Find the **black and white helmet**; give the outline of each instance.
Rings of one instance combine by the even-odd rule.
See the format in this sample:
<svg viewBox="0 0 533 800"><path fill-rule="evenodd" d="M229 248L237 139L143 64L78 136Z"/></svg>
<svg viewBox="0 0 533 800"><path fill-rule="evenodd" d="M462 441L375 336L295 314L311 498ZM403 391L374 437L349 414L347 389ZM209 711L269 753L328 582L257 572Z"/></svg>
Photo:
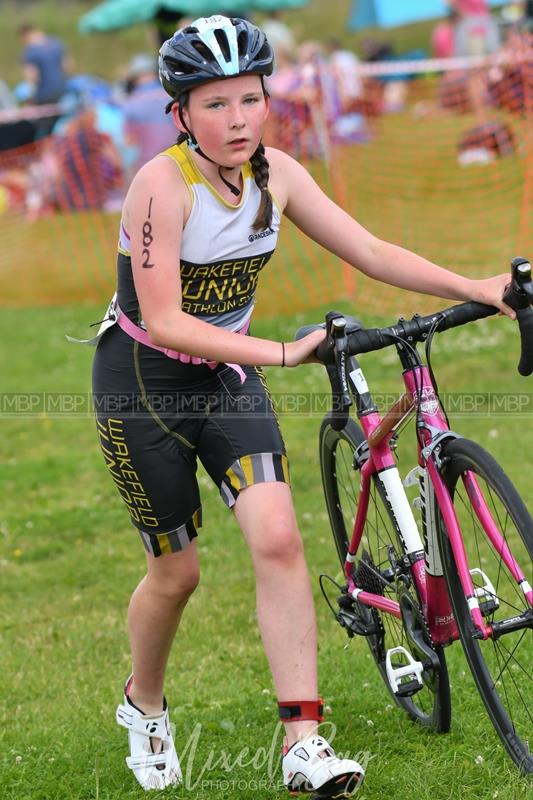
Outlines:
<svg viewBox="0 0 533 800"><path fill-rule="evenodd" d="M162 86L171 97L175 98L195 87L211 81L246 74L271 75L273 68L273 51L264 34L258 27L245 20L238 18L229 18L217 15L206 18L199 18L188 26L179 30L163 44L159 52L159 75Z"/></svg>

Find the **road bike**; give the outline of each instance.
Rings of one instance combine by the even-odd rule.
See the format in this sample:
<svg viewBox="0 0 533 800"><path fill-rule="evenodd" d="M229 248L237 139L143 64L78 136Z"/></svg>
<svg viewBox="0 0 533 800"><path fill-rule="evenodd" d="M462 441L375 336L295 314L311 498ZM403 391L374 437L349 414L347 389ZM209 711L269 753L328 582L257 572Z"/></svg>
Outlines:
<svg viewBox="0 0 533 800"><path fill-rule="evenodd" d="M469 301L424 317L416 315L391 327L364 329L358 321L333 312L326 316L327 336L315 354L325 364L332 385L333 409L323 420L319 435L321 475L332 533L343 572L343 585L326 575L320 575L321 588L334 616L349 635L365 637L379 672L398 706L418 723L441 733L450 730L451 700L445 649L459 638L488 715L507 752L523 773L533 773L533 755L530 749L533 720L533 520L515 487L495 460L480 445L451 430L431 366L430 354L433 335L499 312L493 307ZM394 345L402 367L405 391L385 414L379 414L356 356ZM512 262L511 282L503 299L516 310L523 344L519 370L523 376L533 372L533 288L530 263L519 257ZM402 482L396 459L396 447L410 419L415 420L417 463ZM405 487L417 486L413 510ZM348 414L355 399L359 426ZM416 345L425 341L425 364ZM299 330L297 338L316 326Z"/></svg>

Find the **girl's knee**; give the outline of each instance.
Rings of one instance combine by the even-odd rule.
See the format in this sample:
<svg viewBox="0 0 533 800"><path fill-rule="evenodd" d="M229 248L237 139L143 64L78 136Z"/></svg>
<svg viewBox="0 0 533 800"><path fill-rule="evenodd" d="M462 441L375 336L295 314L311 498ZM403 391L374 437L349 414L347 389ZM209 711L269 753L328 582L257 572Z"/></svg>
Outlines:
<svg viewBox="0 0 533 800"><path fill-rule="evenodd" d="M255 557L280 562L290 563L301 558L303 554L303 546L301 536L292 516L279 515L271 518L261 534L256 537L252 547Z"/></svg>
<svg viewBox="0 0 533 800"><path fill-rule="evenodd" d="M174 575L167 575L163 578L156 578L153 576L147 576L150 582L153 590L160 596L166 600L179 604L187 601L198 586L200 577L199 571L196 570Z"/></svg>
<svg viewBox="0 0 533 800"><path fill-rule="evenodd" d="M200 567L196 557L192 557L184 552L165 555L149 559L147 580L154 591L167 600L179 602L187 601L199 584L200 578Z"/></svg>

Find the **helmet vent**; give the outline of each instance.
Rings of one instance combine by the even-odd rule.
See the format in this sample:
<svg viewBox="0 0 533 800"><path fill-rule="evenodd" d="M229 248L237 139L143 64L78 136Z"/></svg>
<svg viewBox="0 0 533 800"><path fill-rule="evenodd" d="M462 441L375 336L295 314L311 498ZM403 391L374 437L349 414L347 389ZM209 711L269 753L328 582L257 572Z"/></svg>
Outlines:
<svg viewBox="0 0 533 800"><path fill-rule="evenodd" d="M238 41L238 49L239 57L243 57L247 52L248 39L248 35L246 31L239 32L237 43Z"/></svg>
<svg viewBox="0 0 533 800"><path fill-rule="evenodd" d="M227 36L225 32L219 29L214 30L214 35L220 48L226 62L229 63L231 60L231 56L229 44Z"/></svg>
<svg viewBox="0 0 533 800"><path fill-rule="evenodd" d="M176 75L185 75L192 74L196 71L195 68L185 62L172 59L167 59L166 66Z"/></svg>
<svg viewBox="0 0 533 800"><path fill-rule="evenodd" d="M258 53L257 52L256 59L259 61L271 59L271 55L272 53L270 45L265 41L264 45Z"/></svg>
<svg viewBox="0 0 533 800"><path fill-rule="evenodd" d="M209 62L213 62L215 60L213 54L207 45L203 42L199 40L195 40L191 42L192 47L197 51L202 58Z"/></svg>

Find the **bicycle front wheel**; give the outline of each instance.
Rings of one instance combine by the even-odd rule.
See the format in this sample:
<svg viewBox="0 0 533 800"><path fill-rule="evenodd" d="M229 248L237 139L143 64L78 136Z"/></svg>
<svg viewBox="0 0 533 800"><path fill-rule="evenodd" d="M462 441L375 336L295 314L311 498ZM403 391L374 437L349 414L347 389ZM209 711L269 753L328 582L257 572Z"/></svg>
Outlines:
<svg viewBox="0 0 533 800"><path fill-rule="evenodd" d="M403 601L412 610L411 623L434 651L440 668L425 670L423 688L411 696L400 696L392 691L386 672L386 650L400 646L412 652L413 644L408 636L402 619L367 607L357 601L353 602L354 611L365 626L371 626L377 631L365 637L381 676L397 704L416 722L440 732L449 731L451 715L449 684L445 658L442 647L433 647L421 612L415 588L408 575L402 583ZM344 565L359 500L359 468L354 459L355 451L364 441L364 436L358 425L350 419L343 430L335 431L327 416L323 421L320 432L320 459L324 492L333 536L340 564ZM368 581L377 575L383 576L374 587L368 585L368 589L398 602L398 583L392 573L391 554L394 561L400 561L403 551L395 522L380 482L376 477L372 482L366 521L361 545L356 568L365 571ZM422 654L413 652L414 658L426 659Z"/></svg>
<svg viewBox="0 0 533 800"><path fill-rule="evenodd" d="M492 543L466 491L464 480L469 475L475 478L493 522L531 586L533 582L533 521L516 490L497 462L476 443L463 439L457 439L445 444L442 475L452 497L467 554L467 559L485 623L491 626L515 618L530 609L527 599L502 558L502 548ZM529 626L484 640L474 638L474 627L458 574L447 532L441 517L437 513L439 544L444 572L453 609L465 654L478 689L493 724L511 758L525 774L533 772L533 760L529 745L533 732L533 618L529 619Z"/></svg>

